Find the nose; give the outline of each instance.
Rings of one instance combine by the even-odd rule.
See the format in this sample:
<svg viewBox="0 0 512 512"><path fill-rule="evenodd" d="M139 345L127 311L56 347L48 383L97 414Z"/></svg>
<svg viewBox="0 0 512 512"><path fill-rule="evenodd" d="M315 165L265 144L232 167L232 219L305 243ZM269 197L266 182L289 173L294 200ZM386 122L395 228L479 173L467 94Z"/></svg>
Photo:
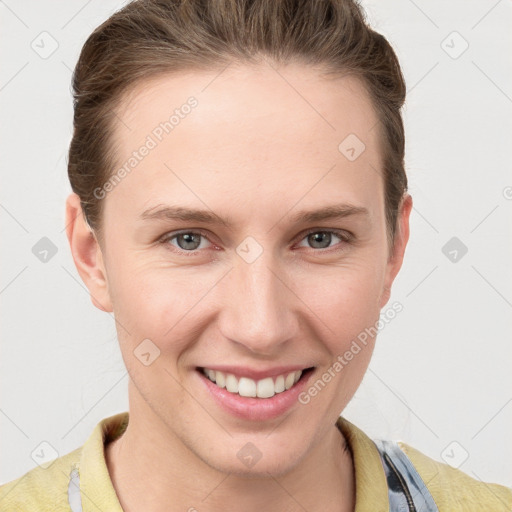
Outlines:
<svg viewBox="0 0 512 512"><path fill-rule="evenodd" d="M270 252L264 250L256 260L249 263L242 258L237 257L234 266L223 283L221 292L223 296L221 302L223 306L218 319L220 329L225 338L244 347L254 354L272 357L277 356L285 343L295 338L299 331L298 306L300 302L289 283L290 275Z"/></svg>

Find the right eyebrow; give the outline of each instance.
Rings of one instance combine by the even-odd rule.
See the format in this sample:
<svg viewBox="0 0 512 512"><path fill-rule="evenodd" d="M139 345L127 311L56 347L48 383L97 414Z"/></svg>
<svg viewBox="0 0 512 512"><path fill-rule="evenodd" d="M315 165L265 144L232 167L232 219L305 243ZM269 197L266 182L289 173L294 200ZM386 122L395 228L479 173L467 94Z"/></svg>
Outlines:
<svg viewBox="0 0 512 512"><path fill-rule="evenodd" d="M140 216L142 220L151 220L155 219L160 220L174 220L199 222L209 224L221 224L227 227L230 227L232 223L221 218L209 210L201 210L175 206L167 206L160 205L144 210Z"/></svg>

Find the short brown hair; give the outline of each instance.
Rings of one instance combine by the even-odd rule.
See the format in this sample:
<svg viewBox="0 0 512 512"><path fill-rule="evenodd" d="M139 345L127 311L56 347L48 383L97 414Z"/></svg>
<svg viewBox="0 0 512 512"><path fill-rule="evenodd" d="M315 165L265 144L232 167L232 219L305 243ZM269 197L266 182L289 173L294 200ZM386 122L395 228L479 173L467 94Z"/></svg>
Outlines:
<svg viewBox="0 0 512 512"><path fill-rule="evenodd" d="M297 61L326 69L330 73L357 76L366 88L378 117L385 192L386 223L390 242L394 240L400 203L407 189L407 179L404 167L405 140L401 109L405 100L406 87L397 57L387 40L367 25L364 12L357 0L134 0L115 13L94 31L85 42L73 74L74 112L74 131L68 155L68 174L72 189L79 196L86 220L101 238L101 222L102 202L93 192L107 183L116 165L111 136L116 118L115 109L126 91L147 78L184 69L213 69L234 62L256 62L259 56L267 56L277 63Z"/></svg>

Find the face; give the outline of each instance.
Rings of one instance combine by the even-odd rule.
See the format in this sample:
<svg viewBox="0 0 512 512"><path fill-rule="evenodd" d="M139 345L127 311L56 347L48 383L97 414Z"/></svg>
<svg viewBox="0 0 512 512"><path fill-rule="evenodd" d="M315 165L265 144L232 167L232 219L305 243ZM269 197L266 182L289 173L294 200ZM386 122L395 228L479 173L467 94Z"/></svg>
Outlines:
<svg viewBox="0 0 512 512"><path fill-rule="evenodd" d="M387 241L378 121L362 85L354 78L326 79L305 66L290 65L277 71L268 66L231 67L222 72L198 72L156 78L137 86L116 112L122 122L114 130L118 166L120 179L106 186L103 207L103 243L93 267L80 269L97 306L115 313L121 352L130 375L130 420L143 422L162 439L181 446L212 467L229 473L285 473L311 454L329 432L358 387L367 368L375 340L369 337L355 349L353 341L377 322L400 264L407 237L407 205L400 214L402 233L390 255ZM253 466L243 463L247 456L257 456L262 458Z"/></svg>

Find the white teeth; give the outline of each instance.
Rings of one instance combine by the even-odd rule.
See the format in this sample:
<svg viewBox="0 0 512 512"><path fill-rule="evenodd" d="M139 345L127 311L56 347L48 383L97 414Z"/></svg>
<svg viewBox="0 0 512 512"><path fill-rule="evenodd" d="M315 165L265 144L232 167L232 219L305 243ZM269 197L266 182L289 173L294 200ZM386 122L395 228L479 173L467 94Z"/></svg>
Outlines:
<svg viewBox="0 0 512 512"><path fill-rule="evenodd" d="M257 386L257 396L260 398L269 398L275 395L275 388L274 384L273 379L269 377L258 381Z"/></svg>
<svg viewBox="0 0 512 512"><path fill-rule="evenodd" d="M256 383L254 380L247 378L243 377L239 379L238 388L238 392L240 396L249 397L256 397L256 393L257 387Z"/></svg>
<svg viewBox="0 0 512 512"><path fill-rule="evenodd" d="M275 392L278 393L283 392L285 389L285 380L284 376L281 375L277 377L274 386Z"/></svg>
<svg viewBox="0 0 512 512"><path fill-rule="evenodd" d="M275 395L291 388L300 378L302 373L301 369L284 375L280 375L275 378L269 377L256 381L246 377L242 377L238 379L232 374L226 374L222 372L204 368L202 371L212 382L232 393L237 393L241 396L248 397L269 398Z"/></svg>
<svg viewBox="0 0 512 512"><path fill-rule="evenodd" d="M295 381L295 372L293 372L288 374L285 380L285 388L286 390L290 389L293 385Z"/></svg>
<svg viewBox="0 0 512 512"><path fill-rule="evenodd" d="M226 385L226 389L230 392L234 393L238 393L239 389L239 386L238 381L234 375L230 374L228 374L225 379Z"/></svg>
<svg viewBox="0 0 512 512"><path fill-rule="evenodd" d="M218 371L220 372L215 372L216 374L216 378L214 379L217 385L221 388L225 388L226 386L226 380L225 376L222 372Z"/></svg>

